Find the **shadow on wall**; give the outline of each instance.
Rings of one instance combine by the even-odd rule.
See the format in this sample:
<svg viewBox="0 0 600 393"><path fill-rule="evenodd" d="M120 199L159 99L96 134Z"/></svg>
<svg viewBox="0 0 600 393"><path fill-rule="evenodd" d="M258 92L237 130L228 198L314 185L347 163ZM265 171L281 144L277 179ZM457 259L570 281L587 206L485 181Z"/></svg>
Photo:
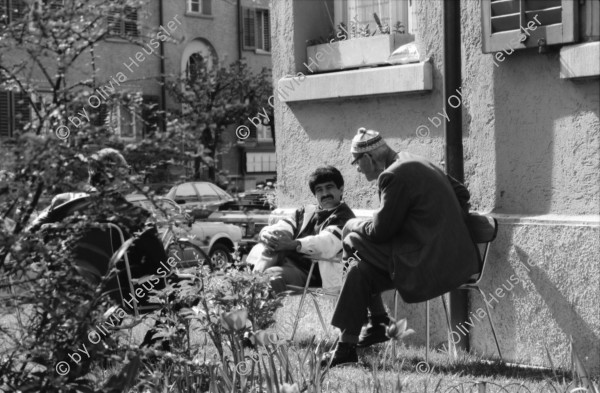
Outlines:
<svg viewBox="0 0 600 393"><path fill-rule="evenodd" d="M584 84L559 79L559 62L556 51L542 56L533 50L520 50L513 53L503 62L493 66L494 96L495 152L496 191L494 212L518 215L565 214L597 214L597 207L585 204L590 198L586 170L581 163L595 159L589 147L584 144L592 132L581 119L582 114L598 116L598 99L590 99L597 91L597 82ZM564 269L555 278L540 268L532 267L527 274L535 292L544 302L537 310L548 310L552 324L556 324L564 335L565 344L573 337L575 349L587 365L597 365L599 361L596 344L599 338L592 328L575 310L576 302L565 297L557 287L558 279L575 279L578 269ZM510 315L504 317L500 344L502 348L511 347L515 350L524 345L544 354L543 341L548 338L535 335L545 330L546 326L536 326L526 319L515 310L520 305L514 301L503 310ZM536 249L535 238L520 237L517 225L503 225L501 229L504 247L493 252L492 269L494 277L504 277L514 273L507 264L512 248L521 262L527 263L530 257L524 250ZM551 232L547 241L558 251L556 232ZM566 239L566 245L576 250L577 235ZM517 329L525 326L532 330L528 335L518 334ZM550 266L556 266L558 259L549 259ZM528 355L536 357L532 349L528 349ZM539 227L531 232L543 233ZM495 278L489 285L496 285Z"/></svg>
<svg viewBox="0 0 600 393"><path fill-rule="evenodd" d="M553 283L551 279L545 271L529 262L529 256L520 246L514 246L515 250L519 260L527 266L528 276L534 286L536 291L543 300L551 315L552 319L558 326L564 335L566 342L572 337L575 351L580 358L586 362L584 363L598 365L600 361L599 354L590 343L598 342L600 337L595 334L591 326L577 313L572 302L565 298L561 292Z"/></svg>

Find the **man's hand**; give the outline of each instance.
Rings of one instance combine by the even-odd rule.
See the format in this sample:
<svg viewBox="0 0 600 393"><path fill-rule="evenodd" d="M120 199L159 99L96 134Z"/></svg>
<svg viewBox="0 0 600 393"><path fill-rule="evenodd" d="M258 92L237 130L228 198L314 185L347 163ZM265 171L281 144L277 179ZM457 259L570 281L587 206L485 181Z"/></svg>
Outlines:
<svg viewBox="0 0 600 393"><path fill-rule="evenodd" d="M357 230L365 220L357 218L354 218L347 221L343 229L342 238L343 240L349 233L353 232L356 232Z"/></svg>
<svg viewBox="0 0 600 393"><path fill-rule="evenodd" d="M299 243L297 240L293 240L290 234L286 232L280 231L276 231L272 232L266 231L262 234L261 239L267 247L272 250L277 251L295 250Z"/></svg>

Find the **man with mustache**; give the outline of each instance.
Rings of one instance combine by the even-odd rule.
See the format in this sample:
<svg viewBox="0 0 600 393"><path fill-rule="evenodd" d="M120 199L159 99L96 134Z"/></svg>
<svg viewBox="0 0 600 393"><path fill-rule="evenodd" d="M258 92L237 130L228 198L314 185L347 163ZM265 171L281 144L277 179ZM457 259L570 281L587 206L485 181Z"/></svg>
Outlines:
<svg viewBox="0 0 600 393"><path fill-rule="evenodd" d="M355 217L354 213L342 200L344 181L340 172L333 166L318 167L309 177L309 188L317 200L317 205L308 205L296 210L293 216L282 219L273 225L263 228L259 236L260 241L266 248L266 252L275 259L275 266L268 267L265 272L271 276L271 285L274 291L279 292L285 291L287 285L304 286L308 278L308 273L312 262L310 258L317 259L329 259L333 258L342 251L342 229L348 220ZM342 273L342 265L323 261L315 267L310 282L310 286L336 287L341 285Z"/></svg>
<svg viewBox="0 0 600 393"><path fill-rule="evenodd" d="M395 288L407 303L422 302L439 296L458 287L479 271L477 252L465 222L468 212L470 194L463 185L424 158L407 152L396 153L386 143L377 131L360 128L351 143L352 163L368 181L377 180L380 203L372 218L366 220L354 219L347 221L343 231L343 260L351 263L332 318L332 325L340 329L341 335L336 349L322 360L324 365L331 361L331 366L358 361L356 349L389 340L385 333L385 327L390 321L381 298L381 292ZM364 322L367 327L360 332Z"/></svg>

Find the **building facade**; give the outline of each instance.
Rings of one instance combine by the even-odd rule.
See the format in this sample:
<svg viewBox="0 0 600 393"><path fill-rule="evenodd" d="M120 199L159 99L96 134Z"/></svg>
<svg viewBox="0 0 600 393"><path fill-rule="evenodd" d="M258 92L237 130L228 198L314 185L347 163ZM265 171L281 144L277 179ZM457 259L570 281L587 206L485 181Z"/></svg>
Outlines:
<svg viewBox="0 0 600 393"><path fill-rule="evenodd" d="M161 75L176 76L203 60L210 67L225 66L242 58L255 73L264 68L271 69L270 13L268 0L198 0L156 1L152 0L137 8L126 9L123 15L106 15L106 23L110 26L107 38L94 48L94 52L81 56L65 75L66 85L73 85L90 78L92 63L102 88L93 94L90 111L100 112L95 125L108 124L125 143L143 139L148 131L148 126L156 122L151 111L137 113L123 104L108 106L103 98L111 94L141 93L144 102L165 109L180 109L161 84ZM255 121L250 137L243 141L235 136L235 125L225 133L222 153L217 158L217 169L228 172L237 189L254 188L255 183L275 178L275 152L270 121L261 118L261 122ZM0 89L0 138L9 138L36 117L26 94L17 90ZM40 0L0 0L0 23L7 24L34 12ZM34 68L30 82L37 86L36 100L51 99L44 75ZM52 0L52 7L57 10L70 6L70 0ZM77 111L69 115L73 120L70 131L75 132L84 119L77 119ZM15 59L19 56L15 47Z"/></svg>
<svg viewBox="0 0 600 393"><path fill-rule="evenodd" d="M598 2L551 1L535 5L519 0L504 2L464 0L460 2L461 60L461 88L444 96L444 2L424 0L384 2L333 0L282 0L273 3L273 43L274 75L277 85L275 112L280 207L292 207L312 201L306 178L316 165L329 164L338 167L345 177L345 201L361 215L367 216L379 205L374 184L369 184L350 164L350 141L360 126L380 131L392 148L421 154L442 167L446 164L444 122L457 121L446 112L446 107L458 108L461 122L465 182L471 193L472 210L489 212L499 220L499 234L492 247L483 288L487 301L492 307L504 359L548 366L545 346L556 364L569 366L571 336L575 351L589 369L600 372L600 238L600 180L599 81ZM344 34L338 23L343 22L348 36L364 36L365 25L377 26L372 13L377 13L382 23L396 28L397 33L413 35L419 61L414 63L360 68L379 54L373 52L375 36L342 42L329 38L307 53L307 41ZM487 320L476 313L485 306L480 296L470 296L467 314L470 350L491 356L497 351ZM424 304L402 304L398 313L418 332L409 343L425 344ZM447 335L440 301L433 300L433 345L444 345ZM354 53L364 53L356 67L356 59L341 48L349 44Z"/></svg>

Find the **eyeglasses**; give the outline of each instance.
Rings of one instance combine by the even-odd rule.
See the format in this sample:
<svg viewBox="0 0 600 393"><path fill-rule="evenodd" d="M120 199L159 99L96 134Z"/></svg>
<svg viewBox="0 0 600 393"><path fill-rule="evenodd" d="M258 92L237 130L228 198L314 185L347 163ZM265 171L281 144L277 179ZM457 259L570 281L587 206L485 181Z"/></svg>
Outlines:
<svg viewBox="0 0 600 393"><path fill-rule="evenodd" d="M358 163L362 157L366 155L366 153L363 153L361 154L357 157L351 161L351 165L353 166L357 164L358 164Z"/></svg>

